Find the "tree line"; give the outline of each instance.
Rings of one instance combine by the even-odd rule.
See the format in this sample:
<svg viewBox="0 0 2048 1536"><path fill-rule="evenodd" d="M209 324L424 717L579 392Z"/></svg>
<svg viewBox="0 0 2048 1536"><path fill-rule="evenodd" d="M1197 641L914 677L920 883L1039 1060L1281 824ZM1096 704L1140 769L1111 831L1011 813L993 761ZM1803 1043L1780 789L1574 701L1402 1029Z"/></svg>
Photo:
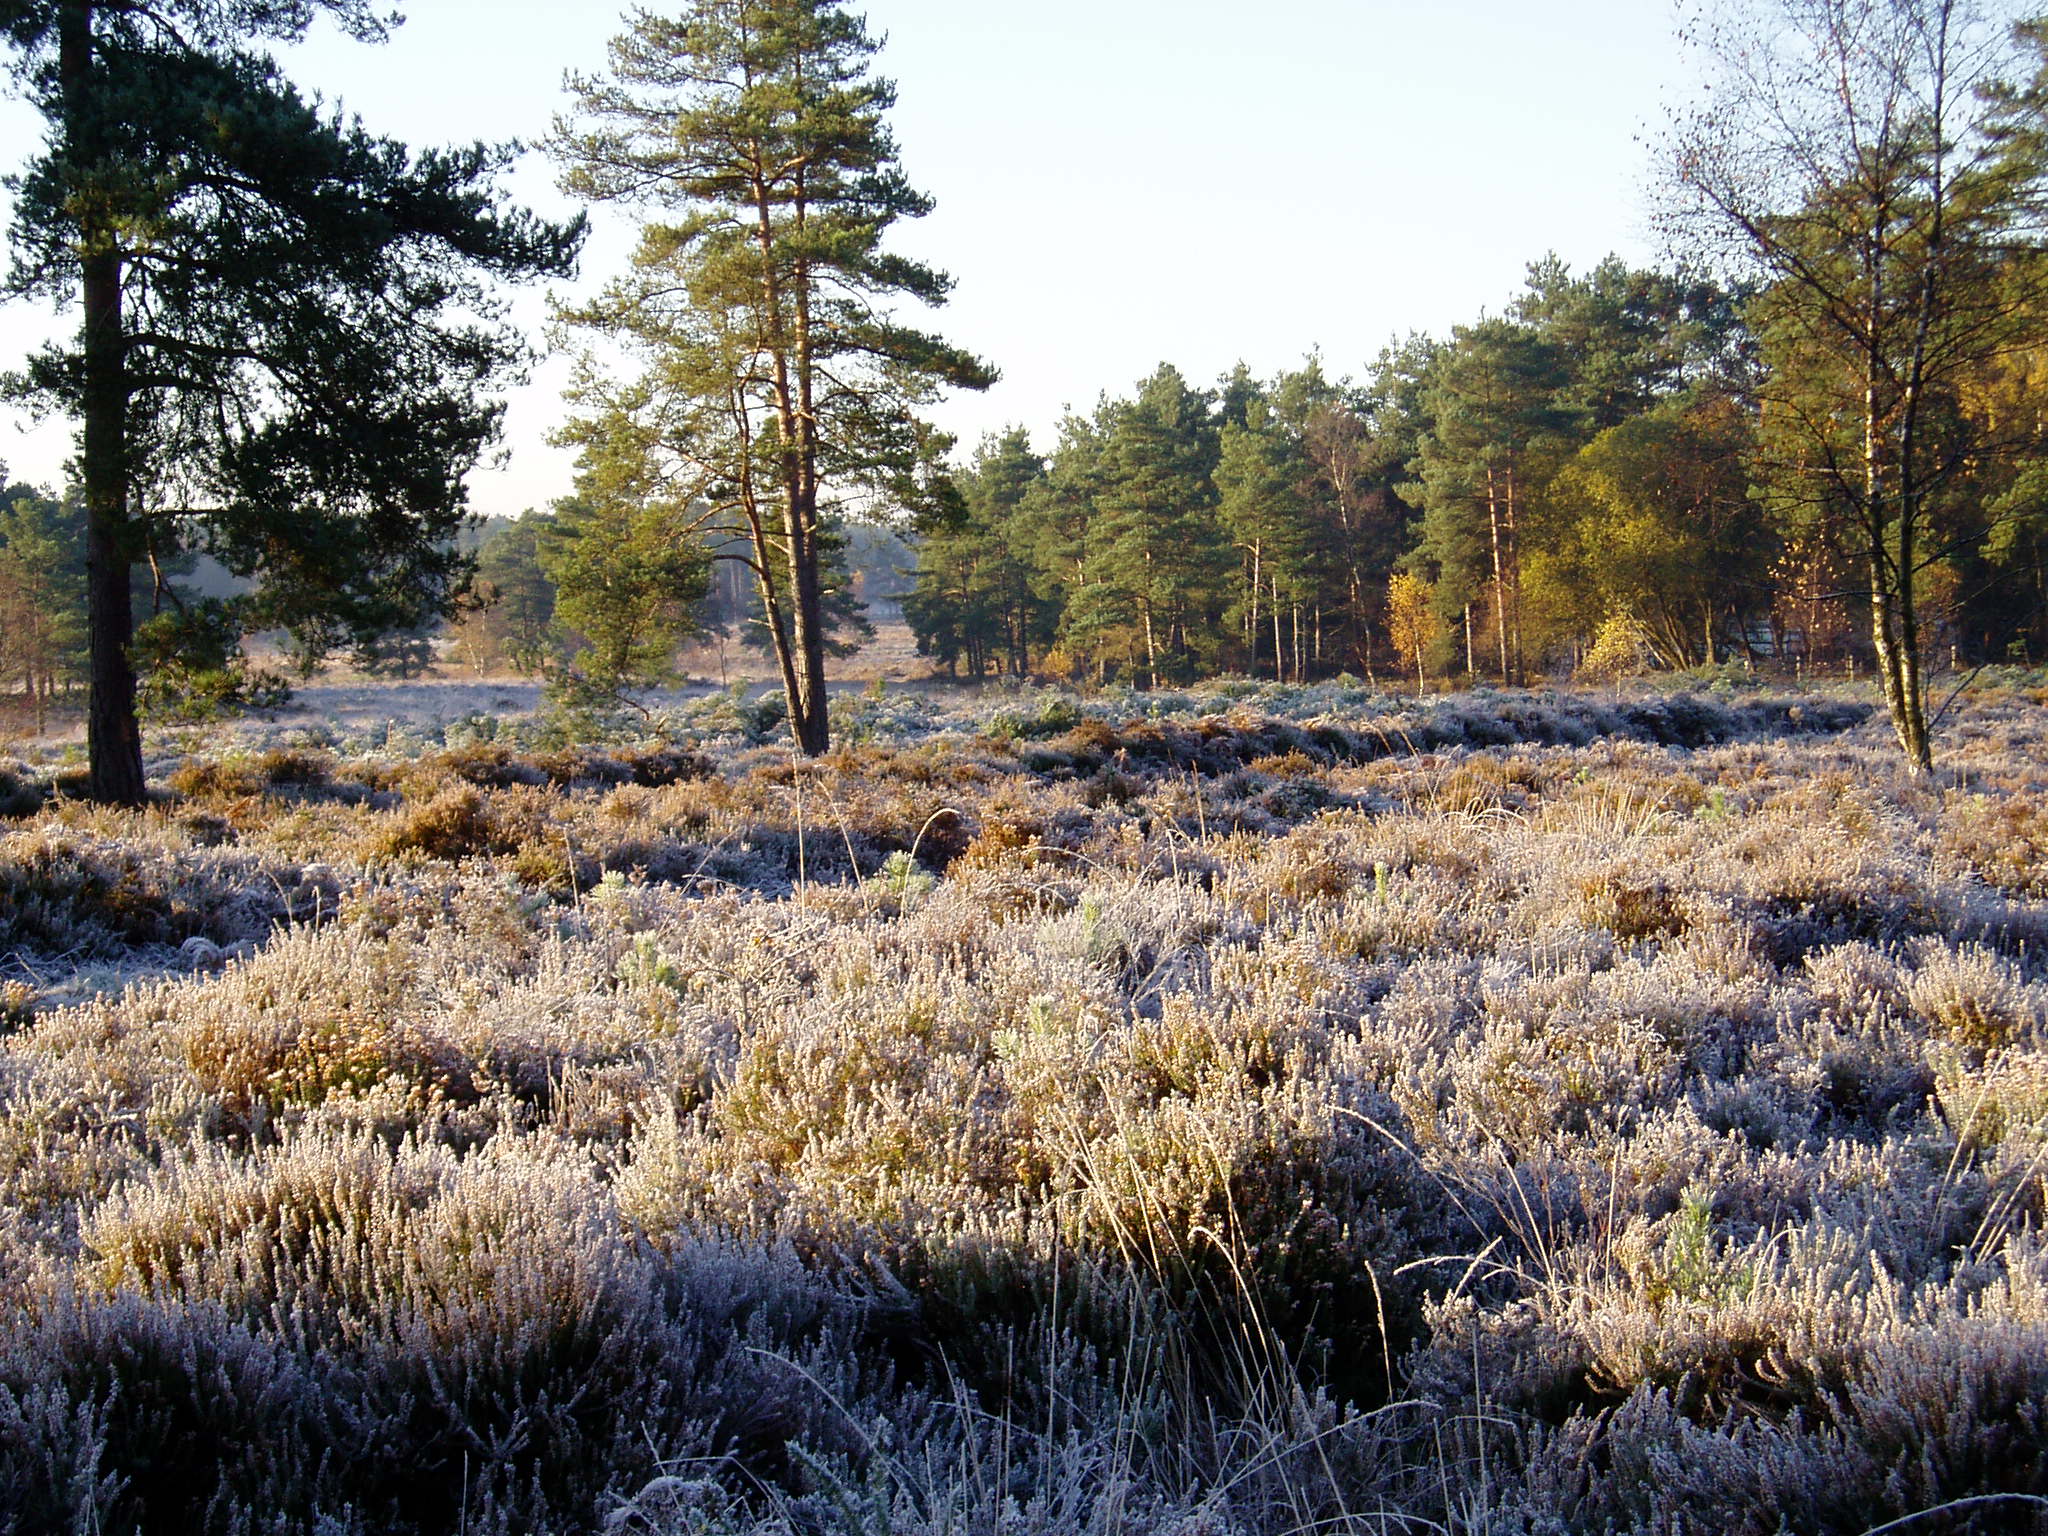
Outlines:
<svg viewBox="0 0 2048 1536"><path fill-rule="evenodd" d="M971 676L1037 671L1156 684L1226 670L1291 680L1336 673L1404 674L1456 672L1518 682L1581 644L1609 612L1639 612L1660 661L1677 666L1757 642L1748 622L1760 611L1769 544L1740 484L1744 340L1731 297L1712 284L1633 271L1614 258L1577 277L1553 257L1531 268L1527 287L1506 314L1388 349L1364 383L1330 379L1318 359L1263 381L1241 366L1206 390L1165 364L1126 397L1104 397L1090 415L1069 414L1047 456L1019 428L987 441L961 476L962 515L923 541L916 590L904 608L928 655Z"/></svg>
<svg viewBox="0 0 2048 1536"><path fill-rule="evenodd" d="M957 468L925 412L942 390L986 388L995 369L904 316L944 303L951 278L890 248L893 227L933 207L902 173L875 36L843 0L684 0L673 14L633 11L601 71L576 76L545 144L569 193L641 220L628 269L556 316L580 354L561 441L578 451L576 489L549 514L553 597L592 684L647 672L711 592L746 586L747 624L776 660L799 750L826 748L825 661L854 617L837 553L847 528L882 519L923 538L908 614L928 652L953 669L1163 682L1225 669L1296 679L1334 671L1527 679L1568 668L1745 658L1852 659L1874 668L1908 761L1929 766L1928 665L2042 653L2048 481L2038 389L2048 328L2048 29L1987 0L1728 0L1699 8L1683 32L1712 88L1668 123L1660 219L1692 266L1673 274L1540 262L1504 313L1390 349L1361 384L1303 367L1201 387L1168 366L1037 444L1012 430ZM76 487L1 530L39 614L82 599L92 794L117 803L143 799L138 689L260 694L238 651L249 629L279 629L304 665L340 649L408 665L429 626L480 601L463 478L499 435L499 391L532 354L505 322L502 285L572 272L585 221L542 219L503 200L504 146L413 150L301 95L269 53L324 15L357 40L382 41L393 21L363 0L0 0L14 86L49 130L15 178L6 295L67 304L79 329L3 380L8 398L77 423ZM41 700L76 675L77 631L56 621L0 656ZM188 602L165 573L203 552L247 585L243 597Z"/></svg>
<svg viewBox="0 0 2048 1536"><path fill-rule="evenodd" d="M1775 295L1730 291L1706 279L1633 270L1615 257L1578 276L1553 256L1535 264L1506 312L1386 350L1363 383L1330 380L1318 359L1263 381L1241 367L1206 389L1166 364L1131 391L1064 420L1047 454L1019 427L986 440L961 474L962 514L924 539L907 614L924 652L961 676L1046 674L1156 684L1226 671L1291 680L1342 673L1525 681L1623 665L1682 669L1731 660L1871 671L1868 608L1843 524L1813 503L1795 429L1773 420L1767 401L1797 422L1810 403L1789 392L1798 349L1765 330ZM1982 456L1965 489L1934 508L1934 549L1914 597L1926 638L1945 659L2030 661L2048 654L2048 586L2036 492L2048 460L2028 451ZM1987 368L1969 405L1990 422L2023 407L2028 354Z"/></svg>
<svg viewBox="0 0 2048 1536"><path fill-rule="evenodd" d="M747 579L747 547L742 541L708 542L694 526L675 527L662 518L625 519L572 497L512 519L492 519L478 533L473 584L446 631L452 657L480 674L502 671L547 679L558 703L609 710L639 692L678 682L678 651L687 643L718 648L723 668L730 648L773 656L774 644L756 585ZM849 656L874 634L869 612L893 607L908 589L916 554L902 538L885 526L826 524L822 531L821 586L830 652Z"/></svg>
<svg viewBox="0 0 2048 1536"><path fill-rule="evenodd" d="M53 704L83 688L87 675L81 512L75 501L62 501L33 486L9 482L4 466L0 466L0 687L25 700L37 731L45 727Z"/></svg>
<svg viewBox="0 0 2048 1536"><path fill-rule="evenodd" d="M1375 657L1512 683L1581 665L1710 663L1724 656L1859 660L1877 676L1899 744L1916 771L1932 765L1925 672L1941 661L2035 660L2048 639L2048 443L2039 396L2048 334L2048 23L1954 0L1873 0L1855 5L1756 0L1700 8L1688 29L1710 88L1669 125L1661 222L1705 276L1632 271L1612 259L1580 278L1547 258L1504 313L1389 350L1363 385L1330 384L1315 363L1265 382L1237 373L1202 391L1171 367L1066 422L1043 460L1016 431L985 444L963 480L965 512L928 543L910 613L930 654L974 674L1032 667L1156 682L1224 668L1300 678L1318 670L1374 671Z"/></svg>

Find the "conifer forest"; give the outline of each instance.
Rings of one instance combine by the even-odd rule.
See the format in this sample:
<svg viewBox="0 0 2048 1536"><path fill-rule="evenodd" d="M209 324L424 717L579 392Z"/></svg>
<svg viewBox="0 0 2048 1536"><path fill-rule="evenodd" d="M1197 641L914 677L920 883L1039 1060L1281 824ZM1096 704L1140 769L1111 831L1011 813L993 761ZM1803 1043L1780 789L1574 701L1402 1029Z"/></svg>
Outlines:
<svg viewBox="0 0 2048 1536"><path fill-rule="evenodd" d="M940 424L1005 379L924 232L943 225L891 66L924 40L855 0L657 0L617 17L599 61L560 47L521 142L408 143L325 86L320 59L403 50L412 24L371 0L0 0L6 260L0 310L51 324L0 358L0 457L54 425L69 457L0 466L0 1536L1326 1536L1908 1536L2048 1532L2048 17L1996 0L1685 0L1670 18L1674 86L1640 137L1640 221L1659 252L1574 262L1531 243L1520 280L1367 355L1197 369L1238 305L1227 291L1187 314L1184 354L972 441ZM547 450L563 485L507 516L476 487ZM1202 7L1104 0L1104 21L1201 27ZM949 13L999 71L1020 19ZM1349 24L1392 38L1404 7L1344 0ZM550 379L545 444L509 403ZM1004 293L1057 339L1058 303ZM1147 235L1176 262L1202 223ZM1207 102L1252 140L1259 112Z"/></svg>

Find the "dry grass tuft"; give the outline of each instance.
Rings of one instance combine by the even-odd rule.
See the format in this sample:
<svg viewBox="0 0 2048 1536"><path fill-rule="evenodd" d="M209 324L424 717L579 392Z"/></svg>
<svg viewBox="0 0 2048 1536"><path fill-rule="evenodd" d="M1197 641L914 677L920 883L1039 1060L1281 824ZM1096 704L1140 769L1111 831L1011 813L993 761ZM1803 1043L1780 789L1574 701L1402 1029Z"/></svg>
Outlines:
<svg viewBox="0 0 2048 1536"><path fill-rule="evenodd" d="M847 706L849 746L808 765L735 729L720 744L535 748L518 739L243 746L171 765L175 801L139 814L52 804L0 832L0 1528L37 1531L983 1533L1295 1536L1302 1532L1861 1531L1913 1517L1926 1528L2035 1529L2048 1401L2048 909L2036 876L2048 714L2021 691L1974 700L1955 724L1940 785L1907 782L1863 707L1833 701L1470 697L1422 706L1345 690L1241 687L1236 694L1020 701L950 719L885 700Z"/></svg>

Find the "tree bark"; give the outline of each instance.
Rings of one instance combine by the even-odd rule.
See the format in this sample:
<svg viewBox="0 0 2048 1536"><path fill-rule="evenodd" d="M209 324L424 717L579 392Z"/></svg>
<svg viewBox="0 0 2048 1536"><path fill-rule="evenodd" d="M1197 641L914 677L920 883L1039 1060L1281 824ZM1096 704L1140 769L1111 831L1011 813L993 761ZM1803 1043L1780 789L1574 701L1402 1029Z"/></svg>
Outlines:
<svg viewBox="0 0 2048 1536"><path fill-rule="evenodd" d="M1496 614L1496 631L1501 675L1504 685L1509 679L1509 648L1507 622L1508 603L1505 580L1502 522L1494 467L1489 463L1487 470L1487 495Z"/></svg>
<svg viewBox="0 0 2048 1536"><path fill-rule="evenodd" d="M757 567L757 576L764 614L770 633L772 646L783 681L786 700L794 700L797 689L797 673L785 615L773 579L773 568L768 562L769 552L757 534L757 545L762 557ZM723 650L721 646L721 664L723 677Z"/></svg>
<svg viewBox="0 0 2048 1536"><path fill-rule="evenodd" d="M1506 605L1510 636L1508 653L1512 670L1505 680L1519 685L1526 677L1521 625L1519 554L1516 506L1514 461L1511 456L1504 472Z"/></svg>
<svg viewBox="0 0 2048 1536"><path fill-rule="evenodd" d="M1881 589L1884 560L1874 557L1872 564L1873 610L1873 639L1882 691L1897 739L1907 759L1908 772L1915 777L1932 771L1931 738L1926 722L1924 686L1918 654L1917 624L1909 608ZM1904 597L1910 600L1909 584Z"/></svg>
<svg viewBox="0 0 2048 1536"><path fill-rule="evenodd" d="M1257 651L1259 647L1259 630L1258 626L1260 593L1260 584L1262 577L1262 541L1255 540L1251 545L1252 563L1251 585L1246 630L1250 653L1248 672L1257 674Z"/></svg>
<svg viewBox="0 0 2048 1536"><path fill-rule="evenodd" d="M1353 563L1347 567L1348 607L1357 637L1357 652L1369 685L1374 682L1374 668L1371 629L1365 609L1362 592L1362 579L1357 565Z"/></svg>
<svg viewBox="0 0 2048 1536"><path fill-rule="evenodd" d="M829 746L829 699L825 674L825 654L828 635L820 570L816 414L813 392L809 271L800 265L794 286L796 307L797 397L795 416L800 492L792 507L794 526L801 526L801 539L792 539L792 572L796 603L796 647L798 654L800 700L791 700L791 722L800 749L806 756L820 756ZM796 216L800 235L807 215L800 177Z"/></svg>
<svg viewBox="0 0 2048 1536"><path fill-rule="evenodd" d="M81 200L82 299L83 303L80 473L86 505L86 573L90 653L88 717L89 795L103 804L141 805L146 795L132 660L133 616L130 583L132 532L129 516L126 417L128 398L122 304L122 267L117 234L102 203L88 197ZM97 109L92 99L94 6L90 0L71 0L60 21L59 64L67 155L96 175L103 172Z"/></svg>
<svg viewBox="0 0 2048 1536"><path fill-rule="evenodd" d="M1283 640L1280 594L1277 576L1274 576L1271 584L1273 633L1275 654L1276 681L1284 683L1286 655Z"/></svg>
<svg viewBox="0 0 2048 1536"><path fill-rule="evenodd" d="M814 504L787 506L784 525L791 544L790 573L793 592L793 640L796 692L788 699L791 727L799 750L807 756L820 756L830 745L824 658L825 630L821 581L816 550L816 516Z"/></svg>
<svg viewBox="0 0 2048 1536"><path fill-rule="evenodd" d="M760 145L754 145L750 170L756 221L755 239L762 259L762 297L773 364L783 534L791 603L790 657L785 660L786 702L792 733L799 750L806 756L820 756L830 744L823 671L823 608L815 539L817 531L814 428L809 393L806 280L797 274L797 315L786 316L774 221L770 209L770 178Z"/></svg>

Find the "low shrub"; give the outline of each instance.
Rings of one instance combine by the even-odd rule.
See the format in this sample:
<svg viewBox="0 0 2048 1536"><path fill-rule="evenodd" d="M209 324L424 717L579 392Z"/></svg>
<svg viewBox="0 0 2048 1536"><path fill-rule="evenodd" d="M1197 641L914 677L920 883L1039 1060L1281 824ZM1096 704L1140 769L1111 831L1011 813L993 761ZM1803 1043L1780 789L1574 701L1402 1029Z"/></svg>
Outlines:
<svg viewBox="0 0 2048 1536"><path fill-rule="evenodd" d="M0 1521L25 1531L1020 1531L1274 1536L1311 1530L1847 1532L1901 1519L2028 1528L2041 1485L2048 1200L2048 920L2000 840L2048 796L2048 721L2029 698L1966 702L1940 789L1902 776L1883 734L1822 699L1552 697L1511 693L1410 705L1357 686L1004 700L1009 726L932 707L862 715L873 736L808 764L729 732L717 749L478 742L360 759L213 753L180 766L189 805L120 813L60 802L0 834Z"/></svg>

